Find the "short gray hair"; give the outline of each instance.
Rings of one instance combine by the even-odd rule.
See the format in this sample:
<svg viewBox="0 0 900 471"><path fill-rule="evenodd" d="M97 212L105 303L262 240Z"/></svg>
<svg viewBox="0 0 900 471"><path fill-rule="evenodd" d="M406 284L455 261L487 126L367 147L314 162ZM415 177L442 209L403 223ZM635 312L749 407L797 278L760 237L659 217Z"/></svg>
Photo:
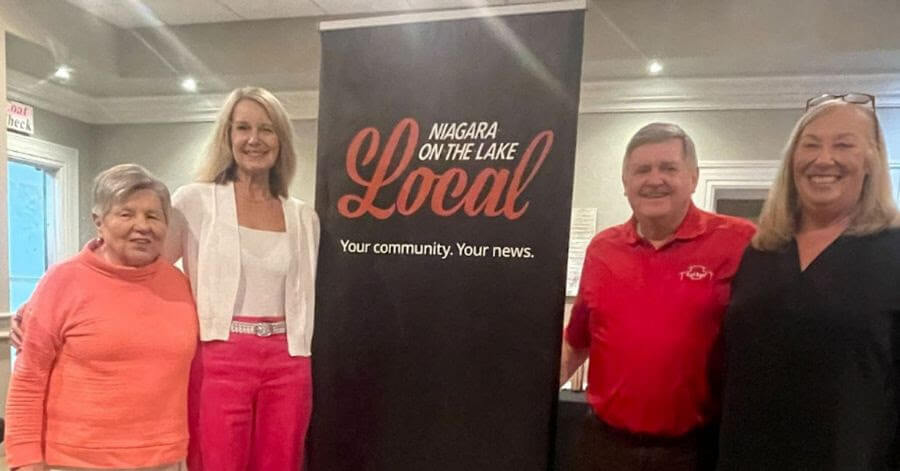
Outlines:
<svg viewBox="0 0 900 471"><path fill-rule="evenodd" d="M648 144L653 144L667 141L671 139L681 139L683 146L683 153L685 161L694 169L698 168L696 152L693 141L681 127L673 123L655 122L646 125L636 132L627 145L624 159L623 160L623 175L625 170L629 156L635 148Z"/></svg>
<svg viewBox="0 0 900 471"><path fill-rule="evenodd" d="M161 202L167 222L171 206L170 194L167 187L142 166L134 164L121 164L112 167L102 172L94 179L93 192L93 201L92 214L102 218L116 204L122 203L130 197L134 192L147 189L153 191Z"/></svg>

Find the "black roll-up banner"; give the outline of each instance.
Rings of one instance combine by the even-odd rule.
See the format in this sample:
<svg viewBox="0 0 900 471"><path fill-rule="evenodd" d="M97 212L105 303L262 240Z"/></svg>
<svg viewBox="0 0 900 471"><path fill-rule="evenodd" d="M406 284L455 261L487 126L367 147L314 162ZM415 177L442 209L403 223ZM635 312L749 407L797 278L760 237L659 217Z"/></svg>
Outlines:
<svg viewBox="0 0 900 471"><path fill-rule="evenodd" d="M581 70L584 12L584 1L374 19L369 25L351 21L323 23L316 204L322 223L313 350L314 408L308 443L310 471L455 471L548 470L551 464Z"/></svg>

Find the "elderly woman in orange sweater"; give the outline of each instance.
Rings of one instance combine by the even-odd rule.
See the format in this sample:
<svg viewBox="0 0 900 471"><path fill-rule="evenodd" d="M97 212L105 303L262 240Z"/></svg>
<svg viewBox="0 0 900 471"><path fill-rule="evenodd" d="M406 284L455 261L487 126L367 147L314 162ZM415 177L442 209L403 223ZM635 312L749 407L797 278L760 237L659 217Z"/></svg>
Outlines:
<svg viewBox="0 0 900 471"><path fill-rule="evenodd" d="M167 229L170 200L168 189L140 166L125 164L104 171L95 179L93 217L99 234L80 254L51 268L39 283L24 319L24 347L16 363L9 390L6 412L7 427L5 443L9 467L18 470L121 469L172 471L183 470L188 445L187 394L190 366L197 342L197 318L188 279L160 255Z"/></svg>

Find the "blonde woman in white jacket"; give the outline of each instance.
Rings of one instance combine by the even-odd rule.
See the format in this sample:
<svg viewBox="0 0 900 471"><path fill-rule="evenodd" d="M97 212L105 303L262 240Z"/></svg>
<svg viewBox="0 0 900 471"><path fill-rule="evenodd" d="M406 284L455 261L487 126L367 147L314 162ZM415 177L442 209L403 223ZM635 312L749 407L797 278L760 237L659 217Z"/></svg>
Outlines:
<svg viewBox="0 0 900 471"><path fill-rule="evenodd" d="M201 342L192 369L189 411L192 431L188 462L191 471L298 470L303 462L304 444L312 408L310 348L313 333L315 272L319 238L319 220L312 207L287 195L296 164L292 126L282 105L270 92L257 87L234 89L221 110L197 183L186 185L173 194L173 211L165 254L173 263L180 259L192 285L199 318Z"/></svg>

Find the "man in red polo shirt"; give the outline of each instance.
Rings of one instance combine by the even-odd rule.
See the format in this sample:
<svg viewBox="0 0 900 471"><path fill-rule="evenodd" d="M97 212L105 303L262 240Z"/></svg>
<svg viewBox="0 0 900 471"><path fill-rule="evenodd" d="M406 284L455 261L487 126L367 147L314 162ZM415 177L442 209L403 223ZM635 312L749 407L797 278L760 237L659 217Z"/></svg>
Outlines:
<svg viewBox="0 0 900 471"><path fill-rule="evenodd" d="M653 123L640 129L627 145L621 178L634 216L626 223L606 229L595 236L587 250L579 292L564 336L560 383L564 382L590 356L587 398L592 410L578 447L581 470L625 471L636 470L694 471L715 468L715 426L719 410L715 372L721 368L721 359L715 347L730 294L730 284L755 227L742 219L702 212L690 202L699 178L694 143L677 124Z"/></svg>

